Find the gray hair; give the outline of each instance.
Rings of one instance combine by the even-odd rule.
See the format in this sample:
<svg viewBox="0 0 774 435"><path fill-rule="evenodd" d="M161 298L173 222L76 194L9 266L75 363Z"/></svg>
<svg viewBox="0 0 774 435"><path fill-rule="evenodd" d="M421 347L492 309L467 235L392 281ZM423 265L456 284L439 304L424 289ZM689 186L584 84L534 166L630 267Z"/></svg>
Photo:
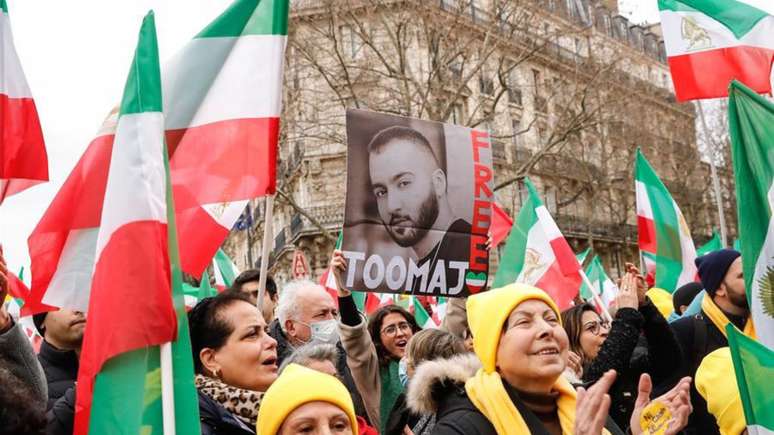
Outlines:
<svg viewBox="0 0 774 435"><path fill-rule="evenodd" d="M300 294L311 287L319 287L319 284L309 280L296 280L285 284L280 293L276 311L277 316L281 329L285 331L285 324L287 320L295 320L300 312L300 307L297 302Z"/></svg>
<svg viewBox="0 0 774 435"><path fill-rule="evenodd" d="M279 369L279 374L290 364L294 363L305 367L314 361L330 361L337 368L338 356L338 351L335 345L324 343L310 343L297 348L291 355L284 360Z"/></svg>

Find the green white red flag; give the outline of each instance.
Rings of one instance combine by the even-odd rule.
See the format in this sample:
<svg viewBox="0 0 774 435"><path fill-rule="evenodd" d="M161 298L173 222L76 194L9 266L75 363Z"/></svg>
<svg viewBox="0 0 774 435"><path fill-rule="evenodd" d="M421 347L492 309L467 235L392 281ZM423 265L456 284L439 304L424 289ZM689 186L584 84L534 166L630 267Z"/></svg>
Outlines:
<svg viewBox="0 0 774 435"><path fill-rule="evenodd" d="M250 199L274 191L276 151L281 106L283 61L287 30L288 0L235 0L227 10L203 30L163 69L162 82L166 134L174 193L183 271L200 277ZM46 306L65 307L83 311L87 309L106 182L115 133L116 114L112 113L108 118L54 199L28 240L33 274L31 301L37 311L46 310Z"/></svg>
<svg viewBox="0 0 774 435"><path fill-rule="evenodd" d="M0 57L0 204L9 196L20 192L39 183L48 181L48 170L47 155L37 109L16 51L11 30L8 8L5 0L0 0L0 46L2 50Z"/></svg>
<svg viewBox="0 0 774 435"><path fill-rule="evenodd" d="M513 220L497 203L493 202L492 205L492 220L489 229L489 235L491 239L491 247L497 247L506 239L513 225Z"/></svg>
<svg viewBox="0 0 774 435"><path fill-rule="evenodd" d="M161 379L159 345L175 341L179 324L178 316L186 318L176 307L182 308L181 279L174 221L174 206L164 138L164 122L157 40L153 13L149 12L143 21L136 50L120 106L113 149L109 165L101 219L96 246L96 255L87 323L80 359L76 394L74 435L160 433L164 430L161 415ZM199 433L197 397L192 378L193 372L189 342L186 354L185 344L172 347L178 358L173 382L176 411L176 428L179 433ZM183 324L180 342L188 340L187 327ZM180 297L173 303L173 286Z"/></svg>
<svg viewBox="0 0 774 435"><path fill-rule="evenodd" d="M722 249L722 243L719 235L717 231L713 231L713 237L703 245L697 249L697 257L702 256L708 253L713 251Z"/></svg>
<svg viewBox="0 0 774 435"><path fill-rule="evenodd" d="M529 192L528 199L523 205L509 236L492 287L497 288L516 282L530 284L542 289L548 293L562 310L572 306L572 301L578 293L582 281L580 265L569 245L541 200L534 186L529 179L524 179Z"/></svg>
<svg viewBox="0 0 774 435"><path fill-rule="evenodd" d="M686 283L696 281L697 271L695 264L696 251L686 222L678 206L665 186L639 149L636 156L635 175L635 183L639 246L647 274L654 280L654 286L671 293Z"/></svg>
<svg viewBox="0 0 774 435"><path fill-rule="evenodd" d="M771 393L771 381L774 376L774 352L763 344L743 334L730 323L726 328L730 351L747 427L748 435L769 435L774 434L774 397Z"/></svg>
<svg viewBox="0 0 774 435"><path fill-rule="evenodd" d="M736 189L740 245L748 300L758 340L770 348L774 348L774 223L772 216L774 205L774 105L737 81L730 85L729 106L729 121Z"/></svg>
<svg viewBox="0 0 774 435"><path fill-rule="evenodd" d="M592 287L590 287L584 283L581 288L580 294L583 299L589 302L596 304L594 297L594 293L600 297L605 309L609 308L611 304L615 299L619 291L617 286L606 273L604 268L598 255L595 255L586 269L585 272Z"/></svg>
<svg viewBox="0 0 774 435"><path fill-rule="evenodd" d="M232 285L235 279L239 274L239 270L231 259L220 247L213 258L212 262L216 288L221 292Z"/></svg>
<svg viewBox="0 0 774 435"><path fill-rule="evenodd" d="M758 93L771 93L770 77L774 60L774 17L746 3L734 0L658 0L661 18L661 23L668 60L678 101L723 97L728 96L728 85L734 78L741 81Z"/></svg>
<svg viewBox="0 0 774 435"><path fill-rule="evenodd" d="M422 329L433 328L437 328L440 326L440 322L438 321L429 314L422 304L416 297L412 295L412 305L415 319L417 323Z"/></svg>

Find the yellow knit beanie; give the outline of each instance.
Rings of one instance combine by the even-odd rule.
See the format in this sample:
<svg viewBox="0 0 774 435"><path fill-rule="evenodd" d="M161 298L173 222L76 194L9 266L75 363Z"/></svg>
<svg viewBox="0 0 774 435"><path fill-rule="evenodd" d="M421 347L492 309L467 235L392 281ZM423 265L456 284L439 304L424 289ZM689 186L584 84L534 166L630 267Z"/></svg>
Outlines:
<svg viewBox="0 0 774 435"><path fill-rule="evenodd" d="M524 284L511 284L504 287L483 292L469 297L467 301L467 312L470 329L473 336L475 352L483 364L483 369L488 373L494 372L496 368L496 357L503 326L514 308L526 300L534 299L543 301L554 311L561 323L560 312L554 301L543 290Z"/></svg>
<svg viewBox="0 0 774 435"><path fill-rule="evenodd" d="M745 419L739 391L729 347L724 347L714 351L706 356L697 370L695 377L696 389L706 401L708 410L715 418L720 429L721 435L739 435L746 427Z"/></svg>
<svg viewBox="0 0 774 435"><path fill-rule="evenodd" d="M358 427L353 403L349 392L341 382L333 376L291 363L270 387L265 394L260 405L257 425L258 435L275 435L289 414L304 404L318 401L327 402L338 407L348 415L352 426L353 433L358 433Z"/></svg>
<svg viewBox="0 0 774 435"><path fill-rule="evenodd" d="M648 290L646 294L650 299L665 319L669 317L672 313L674 309L672 295L663 289L654 287Z"/></svg>

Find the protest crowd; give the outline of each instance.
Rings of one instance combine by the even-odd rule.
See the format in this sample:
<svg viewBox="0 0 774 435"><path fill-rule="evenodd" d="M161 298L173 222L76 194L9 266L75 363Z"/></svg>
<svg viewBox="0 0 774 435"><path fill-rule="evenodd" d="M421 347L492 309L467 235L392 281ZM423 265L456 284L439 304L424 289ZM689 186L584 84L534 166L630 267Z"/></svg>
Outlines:
<svg viewBox="0 0 774 435"><path fill-rule="evenodd" d="M720 244L698 254L679 207L640 149L635 150L634 174L640 258L629 258L614 280L606 275L597 255L585 270L586 253L575 255L528 176L522 178L528 195L513 220L496 204L490 133L468 127L363 110L347 110L347 200L340 234L321 277L307 275L281 280L268 271L269 231L259 268L239 272L220 247L248 201L263 196L270 217L274 193L283 63L289 1L237 0L182 51L171 68L160 68L153 11L145 15L123 97L28 239L32 275L31 286L11 269L0 245L0 435L335 435L656 435L774 434L774 351L774 226L770 217L774 208L774 104L759 95L770 82L748 88L731 74L718 91L727 96L740 231L739 245L732 250ZM0 162L13 170L0 173L0 201L48 178L46 166L37 174L22 173L45 156L39 121L33 105L22 113L26 128L1 127ZM699 26L724 7L737 12L715 17L739 33L767 31L770 69L774 17L732 0L659 0L666 26L671 15L692 14ZM3 62L17 62L10 38L4 40ZM499 255L496 273L490 273L490 253ZM690 98L701 98L702 89L691 89ZM216 154L236 157L225 165ZM7 26L7 5L2 0L3 22Z"/></svg>

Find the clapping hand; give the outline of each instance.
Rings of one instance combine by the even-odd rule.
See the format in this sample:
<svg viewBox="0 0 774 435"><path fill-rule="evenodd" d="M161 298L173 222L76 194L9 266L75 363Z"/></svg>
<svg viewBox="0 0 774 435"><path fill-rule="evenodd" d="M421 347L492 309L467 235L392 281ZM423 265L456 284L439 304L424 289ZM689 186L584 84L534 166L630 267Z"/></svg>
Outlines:
<svg viewBox="0 0 774 435"><path fill-rule="evenodd" d="M609 370L592 386L587 390L581 386L577 391L576 410L576 415L574 431L574 435L597 435L601 434L606 422L611 404L610 396L607 393L617 377L615 370Z"/></svg>
<svg viewBox="0 0 774 435"><path fill-rule="evenodd" d="M652 389L652 383L649 374L643 374L640 378L638 391L638 395L630 422L630 427L633 435L646 435L641 426L641 417L647 406L655 402L659 402L664 405L669 412L669 418L665 435L675 435L686 426L689 417L692 412L692 406L690 400L690 393L691 377L686 377L680 380L677 385L668 392L661 396L651 401L650 396Z"/></svg>

